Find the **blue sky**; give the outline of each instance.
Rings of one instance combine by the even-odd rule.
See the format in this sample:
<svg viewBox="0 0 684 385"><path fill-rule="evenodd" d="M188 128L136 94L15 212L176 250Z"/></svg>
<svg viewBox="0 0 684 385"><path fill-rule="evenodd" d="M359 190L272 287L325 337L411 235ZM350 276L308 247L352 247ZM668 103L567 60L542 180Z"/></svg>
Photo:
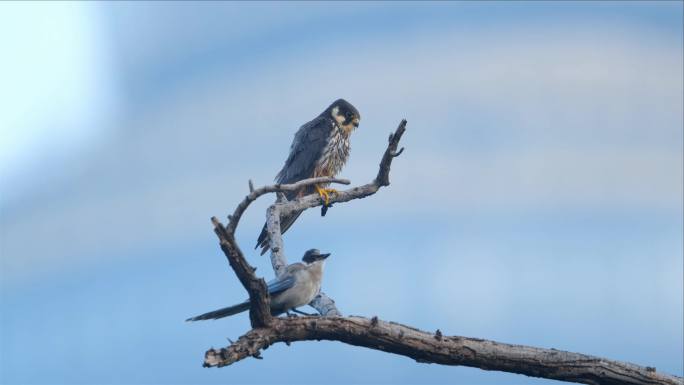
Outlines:
<svg viewBox="0 0 684 385"><path fill-rule="evenodd" d="M682 126L682 4L678 2L352 3L4 3L0 5L0 40L8 58L1 66L0 120L0 383L406 383L541 384L549 381L474 369L419 364L405 358L329 342L275 346L264 353L264 360L247 360L215 371L200 367L204 351L238 337L249 328L247 316L187 325L184 318L242 300L245 294L218 249L208 218L227 215L247 190L247 180L268 184L282 165L295 130L337 98L344 97L360 110L363 122L352 138L352 155L341 175L360 185L373 177L388 134L403 117L409 121L404 154L393 164L392 185L371 198L334 207L325 218L307 212L285 236L286 252L292 262L311 246L332 253L323 285L345 314L373 315L428 330L582 352L653 366L674 374L683 375ZM267 198L251 207L237 232L244 249L250 249L260 229L268 202ZM270 279L268 261L254 253L248 257ZM50 354L37 364L37 354Z"/></svg>

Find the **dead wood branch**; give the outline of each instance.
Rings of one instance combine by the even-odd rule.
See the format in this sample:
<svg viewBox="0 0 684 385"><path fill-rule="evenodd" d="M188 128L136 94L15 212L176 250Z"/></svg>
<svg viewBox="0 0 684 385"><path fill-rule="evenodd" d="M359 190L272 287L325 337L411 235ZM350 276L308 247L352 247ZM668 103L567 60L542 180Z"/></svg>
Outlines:
<svg viewBox="0 0 684 385"><path fill-rule="evenodd" d="M330 340L406 356L418 362L466 366L489 370L495 370L563 381L590 384L631 384L635 385L654 384L682 385L682 378L659 373L655 369L602 358L559 350L501 343L493 341L455 336L442 336L440 332L430 333L397 323L359 317L301 317L285 319L277 318L270 327L253 329L230 346L219 350L212 349L206 352L204 366L225 366L254 355L278 342Z"/></svg>
<svg viewBox="0 0 684 385"><path fill-rule="evenodd" d="M228 231L215 217L211 217L215 232L219 239L220 246L227 258L231 267L244 287L248 292L251 304L250 313L250 320L253 328L269 326L273 320L270 311L270 298L268 294L266 284L264 280L256 277L254 273L255 269L247 263L245 258L238 246L233 233Z"/></svg>
<svg viewBox="0 0 684 385"><path fill-rule="evenodd" d="M254 200L266 193L292 191L306 185L322 183L335 183L350 184L346 180L331 178L313 178L289 185L274 185L255 189L250 181L248 194L231 215L227 226L212 218L221 247L234 271L249 294L251 303L250 316L253 329L225 348L208 350L205 355L204 367L223 367L249 357L261 358L261 351L278 342L290 343L299 341L330 340L406 356L422 363L469 366L487 370L495 370L564 381L591 384L626 384L641 385L652 384L683 385L682 378L657 372L652 368L577 353L454 336L444 336L440 330L430 333L397 323L359 317L342 317L331 298L321 293L309 304L327 317L307 317L285 318L272 317L269 310L269 298L264 280L256 277L253 269L246 261L234 238L234 232L243 213ZM284 253L280 221L281 216L325 204L318 194L312 194L288 202L281 197L267 210L267 225L272 266L277 276L288 263ZM383 155L376 178L370 183L332 194L330 204L368 197L389 184L389 174L392 160L403 152L403 148L397 150L399 142L405 130L406 121L402 120L396 131L390 135L388 147Z"/></svg>

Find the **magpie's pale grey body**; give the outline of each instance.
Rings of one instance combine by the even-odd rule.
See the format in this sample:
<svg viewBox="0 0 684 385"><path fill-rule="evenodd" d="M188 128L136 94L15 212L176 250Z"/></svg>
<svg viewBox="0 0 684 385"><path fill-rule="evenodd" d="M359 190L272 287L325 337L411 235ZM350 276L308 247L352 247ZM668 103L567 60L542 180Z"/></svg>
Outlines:
<svg viewBox="0 0 684 385"><path fill-rule="evenodd" d="M350 137L352 132L359 124L360 116L355 107L343 99L338 99L317 117L299 128L293 140L287 160L275 179L277 183L286 184L293 183L307 178L328 176L333 177L339 173L349 157L350 151ZM327 200L327 191L320 186L309 186L296 191L289 192L285 195L289 200L318 191ZM285 233L302 212L295 212L288 216L281 218L281 233ZM256 248L262 247L262 255L269 249L268 242L268 235L265 224L258 238Z"/></svg>
<svg viewBox="0 0 684 385"><path fill-rule="evenodd" d="M267 285L269 294L271 298L271 314L277 315L310 303L320 291L322 279L324 261L331 254L322 254L316 249L307 250L302 259L303 263L296 263L288 265L284 273L279 277L271 281ZM188 319L185 321L193 321L217 319L237 314L248 310L250 306L249 300L238 304L203 314Z"/></svg>

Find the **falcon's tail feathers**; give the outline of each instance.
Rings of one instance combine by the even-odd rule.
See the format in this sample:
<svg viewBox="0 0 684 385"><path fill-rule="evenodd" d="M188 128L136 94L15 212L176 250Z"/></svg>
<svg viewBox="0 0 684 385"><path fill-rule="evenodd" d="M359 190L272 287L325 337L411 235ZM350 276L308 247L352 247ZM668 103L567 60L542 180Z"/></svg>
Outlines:
<svg viewBox="0 0 684 385"><path fill-rule="evenodd" d="M269 249L269 240L266 223L264 225L258 239L255 249L261 247L262 249L259 255L264 255ZM281 234L284 234L292 225L301 214L304 211L298 211L291 214L286 217L282 217L280 222L281 226Z"/></svg>
<svg viewBox="0 0 684 385"><path fill-rule="evenodd" d="M264 246L268 244L268 239L267 226L265 223L258 238L254 249L256 249L260 247L266 247ZM263 251L261 254L263 255Z"/></svg>

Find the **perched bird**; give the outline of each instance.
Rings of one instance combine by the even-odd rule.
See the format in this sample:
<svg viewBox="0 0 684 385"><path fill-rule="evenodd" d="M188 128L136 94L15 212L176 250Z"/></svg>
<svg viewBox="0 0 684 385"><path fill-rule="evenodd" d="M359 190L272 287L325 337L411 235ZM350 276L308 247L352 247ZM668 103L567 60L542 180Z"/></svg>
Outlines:
<svg viewBox="0 0 684 385"><path fill-rule="evenodd" d="M288 265L284 273L279 277L267 283L268 292L271 297L271 315L277 315L310 303L320 290L323 272L324 261L330 254L322 254L316 249L309 249L302 258L303 263L296 263ZM251 303L247 300L239 304L216 310L187 319L186 321L193 321L217 319L234 315L249 310Z"/></svg>
<svg viewBox="0 0 684 385"><path fill-rule="evenodd" d="M316 177L334 177L339 173L349 157L350 149L350 135L359 124L360 114L354 106L342 99L338 99L317 117L299 128L294 137L287 160L275 179L277 183L286 184L294 183L304 179ZM318 185L301 188L297 191L288 192L286 196L288 201L317 191L324 200L326 207L329 201L329 194L337 192L326 185ZM280 219L281 233L285 233L302 212L298 211ZM262 255L269 249L266 225L265 224L258 238L256 248L262 247Z"/></svg>

